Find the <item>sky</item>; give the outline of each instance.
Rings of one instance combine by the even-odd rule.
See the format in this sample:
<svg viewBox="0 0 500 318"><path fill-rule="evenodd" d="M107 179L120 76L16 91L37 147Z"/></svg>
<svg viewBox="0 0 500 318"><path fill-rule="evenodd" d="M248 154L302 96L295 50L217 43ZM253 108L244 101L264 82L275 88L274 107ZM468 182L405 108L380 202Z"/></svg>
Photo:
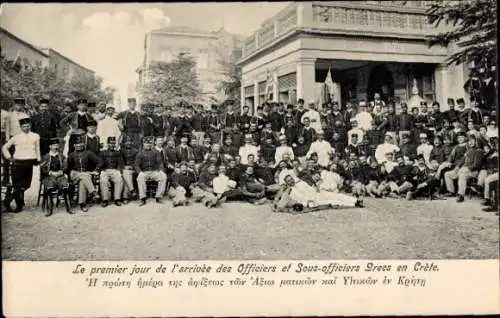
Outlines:
<svg viewBox="0 0 500 318"><path fill-rule="evenodd" d="M137 75L135 71L143 61L145 34L151 30L169 26L188 26L209 31L215 30L223 26L229 32L248 36L259 27L262 22L271 17L290 3L284 2L255 2L241 3L228 3L103 3L91 4L83 3L73 4L51 3L38 4L22 3L2 3L0 13L0 25L15 35L36 46L52 48L76 62L95 71L99 76L103 77L105 85L116 87L124 100L128 85L137 81Z"/></svg>

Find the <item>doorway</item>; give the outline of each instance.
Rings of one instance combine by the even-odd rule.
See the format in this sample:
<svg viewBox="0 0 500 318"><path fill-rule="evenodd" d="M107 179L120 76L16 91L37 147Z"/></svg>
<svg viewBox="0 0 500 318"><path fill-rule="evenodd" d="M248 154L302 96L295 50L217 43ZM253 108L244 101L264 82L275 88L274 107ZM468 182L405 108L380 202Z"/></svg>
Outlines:
<svg viewBox="0 0 500 318"><path fill-rule="evenodd" d="M373 100L375 93L380 93L381 99L387 102L394 101L394 81L392 73L385 64L377 64L372 70L368 79L367 94L368 101Z"/></svg>

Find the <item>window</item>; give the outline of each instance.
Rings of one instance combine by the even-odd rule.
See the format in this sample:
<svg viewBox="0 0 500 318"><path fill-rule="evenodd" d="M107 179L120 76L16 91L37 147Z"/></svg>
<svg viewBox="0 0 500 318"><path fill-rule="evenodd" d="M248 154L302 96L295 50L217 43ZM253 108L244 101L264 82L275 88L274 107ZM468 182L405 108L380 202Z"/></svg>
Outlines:
<svg viewBox="0 0 500 318"><path fill-rule="evenodd" d="M208 68L208 52L204 51L201 51L198 56L198 59L197 64L199 69L204 69Z"/></svg>
<svg viewBox="0 0 500 318"><path fill-rule="evenodd" d="M166 49L165 49L161 51L160 56L160 60L163 62L170 63L172 60L172 52L170 50Z"/></svg>

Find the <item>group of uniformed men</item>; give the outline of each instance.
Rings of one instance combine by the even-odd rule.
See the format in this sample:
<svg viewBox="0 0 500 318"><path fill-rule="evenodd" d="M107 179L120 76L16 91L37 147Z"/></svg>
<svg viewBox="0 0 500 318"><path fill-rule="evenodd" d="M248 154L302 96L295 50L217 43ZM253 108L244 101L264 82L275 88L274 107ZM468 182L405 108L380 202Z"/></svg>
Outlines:
<svg viewBox="0 0 500 318"><path fill-rule="evenodd" d="M207 112L202 105L184 105L173 109L159 105L142 105L142 111L138 111L135 99L128 99L128 110L117 114L113 107L99 106L80 99L76 104L77 111L69 111L63 116L54 111L47 99L40 100L38 112L30 118L25 108L26 99L15 99L11 111L2 110L3 181L8 187L3 206L5 210L12 211L11 202L15 200L17 213L24 208L24 191L30 187L34 165L40 164L44 195L52 202L52 193L60 192L68 203L71 185L76 185L80 209L85 212L93 198L100 195L103 208L112 203L119 205L137 197L141 206L145 205L150 187L156 188L155 200L161 203L166 191L175 206L188 204L190 197L212 208L228 199L244 200L258 204L274 199L273 208L278 211L313 209L322 206L361 206L361 197L367 195L376 197L401 196L411 199L421 196L437 197L444 192L462 202L468 185L474 179L471 190L482 193L487 211L497 210L489 189L498 181L498 131L495 121L496 113L482 111L474 97L467 106L463 99L448 99L448 110L441 112L439 102L433 102L429 111L425 102L410 108L402 102L398 115L394 104L385 102L376 93L372 101L346 104L342 109L337 102L323 104L320 112L314 100L306 104L300 98L295 105L279 103L264 103L251 115L247 105L237 114L230 103L221 114L215 104ZM51 204L45 215L52 215ZM70 204L66 204L67 211L72 214ZM458 179L458 192L454 187Z"/></svg>

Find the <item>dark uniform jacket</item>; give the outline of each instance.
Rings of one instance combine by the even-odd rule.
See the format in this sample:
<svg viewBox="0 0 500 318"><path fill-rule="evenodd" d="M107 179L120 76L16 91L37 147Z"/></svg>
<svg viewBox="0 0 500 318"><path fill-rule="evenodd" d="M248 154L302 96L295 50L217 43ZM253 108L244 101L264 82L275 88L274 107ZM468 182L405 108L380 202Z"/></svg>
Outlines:
<svg viewBox="0 0 500 318"><path fill-rule="evenodd" d="M66 171L67 169L67 164L66 157L60 153L55 156L51 156L50 153L46 153L48 154L43 155L41 159L40 167L41 175L43 176L47 176L51 170L53 172L62 171Z"/></svg>
<svg viewBox="0 0 500 318"><path fill-rule="evenodd" d="M135 169L137 173L144 171L151 171L164 170L164 165L162 157L160 153L154 149L149 150L143 150L138 153L135 160Z"/></svg>
<svg viewBox="0 0 500 318"><path fill-rule="evenodd" d="M75 171L91 171L94 169L100 169L103 163L102 159L92 152L87 150L85 150L80 152L76 151L69 154L67 162L67 169L70 171L74 170Z"/></svg>
<svg viewBox="0 0 500 318"><path fill-rule="evenodd" d="M388 178L390 181L394 181L397 185L401 185L402 184L406 181L410 181L412 177L412 174L413 166L409 165L399 165L395 167L394 167L392 171L389 173Z"/></svg>
<svg viewBox="0 0 500 318"><path fill-rule="evenodd" d="M183 162L187 162L193 159L195 159L195 156L192 148L189 145L183 146L180 145L176 147L176 162L179 163L185 161Z"/></svg>
<svg viewBox="0 0 500 318"><path fill-rule="evenodd" d="M75 130L80 130L84 132L86 132L88 124L88 122L92 120L93 119L90 114L89 115L86 111L83 115L81 115L77 112L72 112L67 116L60 121L60 126L63 127L69 126Z"/></svg>
<svg viewBox="0 0 500 318"><path fill-rule="evenodd" d="M187 170L184 172L174 173L172 177L172 184L174 188L178 187L179 186L183 187L186 191L186 196L190 196L191 195L191 191L190 189L191 185L192 185L196 183L196 178L195 173L189 170Z"/></svg>
<svg viewBox="0 0 500 318"><path fill-rule="evenodd" d="M124 134L125 133L141 133L141 132L143 125L142 123L143 119L142 115L137 111L133 113L128 110L126 110L118 115L118 119L121 120Z"/></svg>
<svg viewBox="0 0 500 318"><path fill-rule="evenodd" d="M102 169L112 169L123 170L124 163L123 160L122 154L117 150L113 150L107 149L103 151L102 151L100 155L102 159L103 163Z"/></svg>
<svg viewBox="0 0 500 318"><path fill-rule="evenodd" d="M277 112L273 112L270 116L270 121L272 125L272 129L274 132L278 132L279 131L284 127L285 121L284 122L286 113L284 111L283 113Z"/></svg>
<svg viewBox="0 0 500 318"><path fill-rule="evenodd" d="M40 138L53 138L57 136L57 130L59 126L59 123L54 115L49 111L41 112L33 116L32 121L32 131L40 135Z"/></svg>
<svg viewBox="0 0 500 318"><path fill-rule="evenodd" d="M399 146L402 156L405 156L409 158L410 160L414 160L417 156L417 145L411 141L408 142L403 144L403 143Z"/></svg>

